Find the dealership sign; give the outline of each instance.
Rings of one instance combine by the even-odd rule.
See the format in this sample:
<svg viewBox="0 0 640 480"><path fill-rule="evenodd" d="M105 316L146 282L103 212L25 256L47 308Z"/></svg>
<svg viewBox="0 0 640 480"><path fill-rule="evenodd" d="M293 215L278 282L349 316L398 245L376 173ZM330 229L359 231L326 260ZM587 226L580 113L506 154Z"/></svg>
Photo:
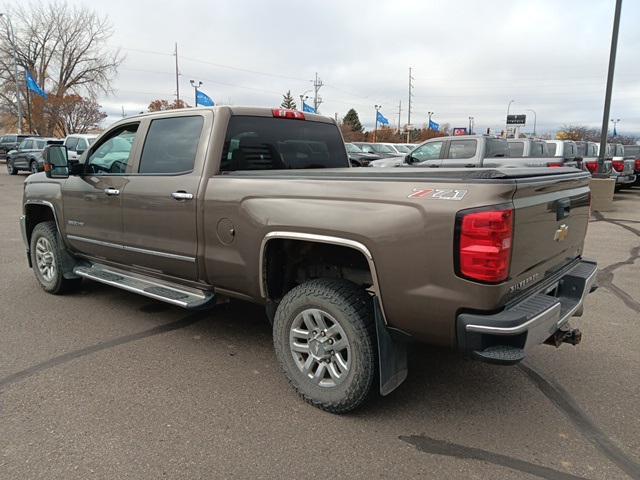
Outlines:
<svg viewBox="0 0 640 480"><path fill-rule="evenodd" d="M507 118L506 124L509 125L525 125L526 123L526 115L522 114L523 115L508 115Z"/></svg>
<svg viewBox="0 0 640 480"><path fill-rule="evenodd" d="M456 127L458 128L453 128L453 136L458 136L467 135L467 128L465 127Z"/></svg>

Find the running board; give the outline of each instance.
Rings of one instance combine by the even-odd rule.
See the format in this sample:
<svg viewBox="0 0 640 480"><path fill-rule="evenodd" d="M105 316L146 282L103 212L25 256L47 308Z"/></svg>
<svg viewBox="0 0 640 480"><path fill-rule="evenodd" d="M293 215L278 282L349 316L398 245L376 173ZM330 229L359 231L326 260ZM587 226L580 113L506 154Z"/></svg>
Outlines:
<svg viewBox="0 0 640 480"><path fill-rule="evenodd" d="M74 273L79 276L135 293L185 308L190 309L201 309L215 305L215 295L211 292L191 288L180 285L162 281L154 278L98 264L80 265L74 268Z"/></svg>

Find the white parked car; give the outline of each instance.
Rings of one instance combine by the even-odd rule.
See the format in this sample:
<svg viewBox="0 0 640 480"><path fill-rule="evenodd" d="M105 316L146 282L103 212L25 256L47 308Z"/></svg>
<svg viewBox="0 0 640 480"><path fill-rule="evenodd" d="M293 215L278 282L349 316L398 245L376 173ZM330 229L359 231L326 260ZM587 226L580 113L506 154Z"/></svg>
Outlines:
<svg viewBox="0 0 640 480"><path fill-rule="evenodd" d="M67 148L69 160L78 160L83 153L93 144L95 140L98 136L97 134L70 134L65 139L64 144Z"/></svg>

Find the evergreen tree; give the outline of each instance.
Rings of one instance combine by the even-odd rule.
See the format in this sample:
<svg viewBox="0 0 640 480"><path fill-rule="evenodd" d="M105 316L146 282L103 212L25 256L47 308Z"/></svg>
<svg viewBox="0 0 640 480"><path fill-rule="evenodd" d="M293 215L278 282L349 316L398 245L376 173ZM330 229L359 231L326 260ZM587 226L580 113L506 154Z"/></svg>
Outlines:
<svg viewBox="0 0 640 480"><path fill-rule="evenodd" d="M359 119L357 112L352 107L347 113L343 119L343 124L352 130L351 131L360 133L363 131L363 127Z"/></svg>
<svg viewBox="0 0 640 480"><path fill-rule="evenodd" d="M297 106L293 97L290 92L290 90L289 89L285 95L283 95L283 100L281 104L281 107L287 109L293 109L293 110L297 109Z"/></svg>

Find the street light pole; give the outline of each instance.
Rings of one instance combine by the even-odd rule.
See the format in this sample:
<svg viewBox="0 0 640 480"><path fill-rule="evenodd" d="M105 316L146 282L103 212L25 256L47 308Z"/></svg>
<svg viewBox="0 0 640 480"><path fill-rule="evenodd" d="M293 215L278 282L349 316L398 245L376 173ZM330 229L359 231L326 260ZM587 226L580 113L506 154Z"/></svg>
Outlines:
<svg viewBox="0 0 640 480"><path fill-rule="evenodd" d="M527 111L529 111L533 113L534 115L534 119L533 134L534 138L536 135L536 131L537 115L535 111L536 110L531 109L527 109Z"/></svg>
<svg viewBox="0 0 640 480"><path fill-rule="evenodd" d="M18 133L22 133L22 115L20 93L18 69L15 35L12 24L9 17L5 13L0 13L0 17L5 18L8 25L12 43L13 51L14 73L15 86L16 94L17 105L18 121Z"/></svg>
<svg viewBox="0 0 640 480"><path fill-rule="evenodd" d="M194 88L195 92L195 107L199 106L198 105L198 98L197 100L198 94L198 89L204 84L200 81L197 82L193 80L190 80L190 83L193 88Z"/></svg>
<svg viewBox="0 0 640 480"><path fill-rule="evenodd" d="M473 122L474 118L473 116L469 116L469 122L468 133L469 135L473 134Z"/></svg>
<svg viewBox="0 0 640 480"><path fill-rule="evenodd" d="M620 21L622 0L616 0L612 35L607 79L605 99L599 152L598 159L598 173L605 173L604 166L604 158L608 133L608 123L610 112L610 107L614 74Z"/></svg>
<svg viewBox="0 0 640 480"><path fill-rule="evenodd" d="M507 138L508 134L508 117L510 112L510 108L511 104L515 102L513 99L509 101L507 109L507 113L506 115L507 117L505 121L505 138Z"/></svg>
<svg viewBox="0 0 640 480"><path fill-rule="evenodd" d="M376 112L375 120L374 135L373 142L375 143L377 139L377 132L378 118L378 114L379 110L383 107L380 105L374 105Z"/></svg>
<svg viewBox="0 0 640 480"><path fill-rule="evenodd" d="M617 135L617 125L620 121L619 117L618 119L611 119L611 121L613 124L613 136Z"/></svg>

